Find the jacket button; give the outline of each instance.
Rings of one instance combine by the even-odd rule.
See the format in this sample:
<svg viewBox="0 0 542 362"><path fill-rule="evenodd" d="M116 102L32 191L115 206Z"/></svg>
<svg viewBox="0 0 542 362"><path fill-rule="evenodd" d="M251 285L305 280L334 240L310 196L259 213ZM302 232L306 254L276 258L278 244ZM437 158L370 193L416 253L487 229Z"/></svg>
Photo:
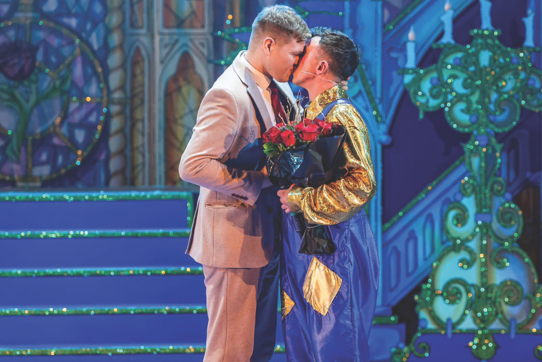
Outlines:
<svg viewBox="0 0 542 362"><path fill-rule="evenodd" d="M273 214L273 210L272 207L268 207L267 210L267 212L271 214L272 212Z"/></svg>

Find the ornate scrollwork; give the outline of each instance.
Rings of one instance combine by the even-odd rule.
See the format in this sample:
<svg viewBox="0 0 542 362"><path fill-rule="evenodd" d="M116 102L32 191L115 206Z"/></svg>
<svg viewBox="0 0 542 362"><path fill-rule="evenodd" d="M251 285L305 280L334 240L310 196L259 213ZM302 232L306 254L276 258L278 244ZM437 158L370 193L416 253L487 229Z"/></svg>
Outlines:
<svg viewBox="0 0 542 362"><path fill-rule="evenodd" d="M494 177L490 179L489 184L489 189L494 196L503 196L506 191L506 184L503 178L501 177Z"/></svg>
<svg viewBox="0 0 542 362"><path fill-rule="evenodd" d="M538 112L542 106L542 71L532 68L531 53L539 50L531 48L509 49L498 41L499 30L474 30L472 44L465 46L454 44L437 44L443 51L438 63L425 69L403 69L404 83L412 100L418 106L421 117L425 111L433 111L443 108L448 123L459 132L472 133L469 142L464 145L465 164L470 174L461 181L456 201L449 205L443 220L444 233L453 245L444 249L434 264L427 283L423 284L421 293L416 296L417 311L430 321L431 328L424 329L425 333L443 333L451 327L458 329L468 317L476 325L475 338L469 344L474 357L486 360L494 357L497 347L492 335L503 326L510 327L512 319L516 320L515 328L524 330L533 326L540 312L542 288L538 283L537 274L532 262L525 252L516 244L523 230L522 212L506 193L507 184L500 174L502 145L497 142L494 132L505 132L517 125L522 107ZM395 356L408 357L408 353L415 353L415 340ZM538 359L542 359L542 347L534 352ZM511 268L518 273L502 274L505 268ZM457 255L464 252L468 254L456 262ZM451 312L445 305L455 306ZM459 269L452 268L455 261ZM517 280L511 279L509 275L515 275ZM535 333L537 328L528 329Z"/></svg>
<svg viewBox="0 0 542 362"><path fill-rule="evenodd" d="M478 232L473 216L464 204L459 202L454 202L449 205L445 213L444 220L444 230L447 237L452 243L458 247L473 240L474 237Z"/></svg>
<svg viewBox="0 0 542 362"><path fill-rule="evenodd" d="M532 69L532 71L526 85L519 96L522 100L522 106L530 110L538 112L542 107L542 93L539 91L542 87L542 72L537 69Z"/></svg>
<svg viewBox="0 0 542 362"><path fill-rule="evenodd" d="M469 344L472 352L475 357L481 360L487 360L493 357L498 347L491 333L486 332L479 330L472 341Z"/></svg>
<svg viewBox="0 0 542 362"><path fill-rule="evenodd" d="M409 357L411 353L417 357L428 357L431 350L429 345L425 342L417 342L418 338L423 335L425 331L421 329L414 337L411 342L409 346L402 348L392 348L391 359L392 362L402 362L406 361Z"/></svg>
<svg viewBox="0 0 542 362"><path fill-rule="evenodd" d="M504 201L498 208L496 214L496 223L492 223L490 228L488 230L494 241L500 244L508 246L516 242L519 238L523 229L523 220L522 213L518 206L512 202Z"/></svg>
<svg viewBox="0 0 542 362"><path fill-rule="evenodd" d="M506 132L516 125L521 106L532 109L537 109L542 101L539 90L542 83L541 73L532 68L531 53L538 49L509 49L497 40L500 31L473 30L473 42L465 47L457 44L435 44L434 47L444 49L437 64L424 69L405 69L400 73L405 74L405 82L412 100L420 109L420 117L425 112L444 108L446 119L453 128L461 132L468 133L482 129L490 129L496 132Z"/></svg>

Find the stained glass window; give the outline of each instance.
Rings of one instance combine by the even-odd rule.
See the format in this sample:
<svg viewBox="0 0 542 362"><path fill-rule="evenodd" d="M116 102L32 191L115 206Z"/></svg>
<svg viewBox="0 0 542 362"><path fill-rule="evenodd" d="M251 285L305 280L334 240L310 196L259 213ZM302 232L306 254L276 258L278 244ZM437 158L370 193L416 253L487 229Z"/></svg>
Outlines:
<svg viewBox="0 0 542 362"><path fill-rule="evenodd" d="M176 73L171 76L166 85L165 110L166 126L165 132L166 151L166 185L175 185L181 183L178 173L178 168L180 159L192 134L192 130L195 125L197 113L204 94L204 85L201 78L196 71L194 61L192 57L189 53L184 53L180 58L177 67Z"/></svg>
<svg viewBox="0 0 542 362"><path fill-rule="evenodd" d="M173 28L182 29L201 28L205 27L204 14L205 9L204 4L204 0L163 0L163 19L165 28Z"/></svg>

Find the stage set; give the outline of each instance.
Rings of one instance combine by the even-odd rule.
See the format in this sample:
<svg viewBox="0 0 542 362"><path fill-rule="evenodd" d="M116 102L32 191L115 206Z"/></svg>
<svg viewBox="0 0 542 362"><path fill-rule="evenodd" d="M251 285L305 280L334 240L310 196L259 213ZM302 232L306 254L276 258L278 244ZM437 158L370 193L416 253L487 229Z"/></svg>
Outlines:
<svg viewBox="0 0 542 362"><path fill-rule="evenodd" d="M379 191L365 209L378 243L381 271L377 310L370 337L370 361L474 361L525 362L542 360L541 212L542 128L542 3L538 0L320 0L0 0L0 361L134 361L202 361L205 348L207 316L202 267L185 254L199 188L179 180L178 165L192 131L203 95L239 52L247 47L252 21L264 5L285 4L295 8L310 26L329 26L349 34L362 49L362 63L350 80L348 94L368 126ZM279 327L273 361L286 361L283 335Z"/></svg>

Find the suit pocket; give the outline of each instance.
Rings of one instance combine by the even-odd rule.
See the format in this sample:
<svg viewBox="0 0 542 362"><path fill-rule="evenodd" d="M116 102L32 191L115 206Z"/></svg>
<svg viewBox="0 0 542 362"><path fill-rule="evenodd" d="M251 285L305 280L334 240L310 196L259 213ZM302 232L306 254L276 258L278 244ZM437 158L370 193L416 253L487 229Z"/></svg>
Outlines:
<svg viewBox="0 0 542 362"><path fill-rule="evenodd" d="M246 205L239 200L235 198L225 194L215 191L213 196L209 198L205 204L206 207L214 209L218 209L239 208L246 207Z"/></svg>
<svg viewBox="0 0 542 362"><path fill-rule="evenodd" d="M206 203L205 206L209 208L216 209L225 209L244 208L247 206L241 203Z"/></svg>

